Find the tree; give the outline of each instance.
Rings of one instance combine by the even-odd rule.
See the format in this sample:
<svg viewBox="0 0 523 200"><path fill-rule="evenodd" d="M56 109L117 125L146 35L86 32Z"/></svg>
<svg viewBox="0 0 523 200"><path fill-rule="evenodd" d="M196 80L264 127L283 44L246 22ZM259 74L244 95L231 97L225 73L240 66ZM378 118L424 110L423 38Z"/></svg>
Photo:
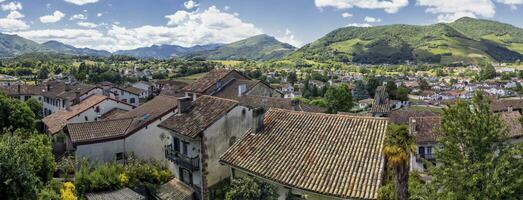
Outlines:
<svg viewBox="0 0 523 200"><path fill-rule="evenodd" d="M55 171L56 165L49 140L45 135L33 134L24 134L30 138L23 137L21 132L4 134L0 136L0 172L0 196L9 199L36 199L39 190L51 180L53 172Z"/></svg>
<svg viewBox="0 0 523 200"><path fill-rule="evenodd" d="M278 195L275 187L265 182L261 182L250 177L238 177L233 180L231 186L229 190L226 194L226 200L242 200L246 199L253 200L274 200L278 199Z"/></svg>
<svg viewBox="0 0 523 200"><path fill-rule="evenodd" d="M430 90L430 86L428 82L424 79L420 78L422 79L420 79L418 85L419 83L419 88L422 90Z"/></svg>
<svg viewBox="0 0 523 200"><path fill-rule="evenodd" d="M480 70L479 76L479 80L484 80L491 79L496 77L496 71L493 65L489 64L485 64Z"/></svg>
<svg viewBox="0 0 523 200"><path fill-rule="evenodd" d="M35 114L31 110L29 106L24 102L19 101L15 99L10 98L0 93L0 130L6 129L12 131L21 128L32 129L34 124L35 118Z"/></svg>
<svg viewBox="0 0 523 200"><path fill-rule="evenodd" d="M353 105L352 96L350 91L347 85L343 84L342 85L329 87L324 97L327 103L328 107L328 112L330 113L345 112L349 112Z"/></svg>
<svg viewBox="0 0 523 200"><path fill-rule="evenodd" d="M396 83L395 83L392 81L387 81L386 86L385 84L386 90L386 91L391 99L397 99L395 95L396 95L397 89L398 89Z"/></svg>
<svg viewBox="0 0 523 200"><path fill-rule="evenodd" d="M297 80L297 76L295 72L290 72L287 77L287 81L293 85L294 85L294 84Z"/></svg>
<svg viewBox="0 0 523 200"><path fill-rule="evenodd" d="M368 94L372 97L374 97L375 92L377 87L381 85L381 81L374 76L367 76L366 79L367 85L366 83L367 87Z"/></svg>
<svg viewBox="0 0 523 200"><path fill-rule="evenodd" d="M360 80L358 80L354 82L354 88L352 92L352 94L354 98L354 100L358 101L361 100L369 98L369 95L367 90L366 90L364 82Z"/></svg>
<svg viewBox="0 0 523 200"><path fill-rule="evenodd" d="M523 152L523 145L511 144L507 138L508 130L498 115L490 111L490 101L478 93L471 102L461 101L445 110L442 117L441 126L438 130L440 134L438 150L436 152L436 160L441 164L431 168L430 172L434 178L431 184L438 192L434 195L438 195L440 199L511 199L523 197L523 160L521 156Z"/></svg>
<svg viewBox="0 0 523 200"><path fill-rule="evenodd" d="M387 159L388 166L392 169L394 176L394 186L398 200L407 200L409 197L408 187L409 171L409 160L411 152L415 151L415 142L414 137L409 134L408 127L404 125L390 124L387 130L387 134L385 140L385 145L383 151Z"/></svg>
<svg viewBox="0 0 523 200"><path fill-rule="evenodd" d="M407 88L403 86L400 86L396 91L394 95L395 99L401 101L407 101L409 100L409 96L408 96L410 92L411 91Z"/></svg>
<svg viewBox="0 0 523 200"><path fill-rule="evenodd" d="M42 103L35 98L31 98L25 102L29 107L31 111L35 114L35 118L37 119L41 119L43 117L42 113L43 107Z"/></svg>

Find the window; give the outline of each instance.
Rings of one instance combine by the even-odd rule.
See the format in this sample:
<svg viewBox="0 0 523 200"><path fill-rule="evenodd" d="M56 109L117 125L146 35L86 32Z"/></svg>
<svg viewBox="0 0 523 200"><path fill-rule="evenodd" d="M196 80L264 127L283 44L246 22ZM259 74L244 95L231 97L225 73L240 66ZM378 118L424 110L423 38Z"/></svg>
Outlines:
<svg viewBox="0 0 523 200"><path fill-rule="evenodd" d="M88 121L88 117L86 116L84 116L85 121Z"/></svg>
<svg viewBox="0 0 523 200"><path fill-rule="evenodd" d="M173 138L173 147L176 152L180 152L180 140L178 138L174 137Z"/></svg>
<svg viewBox="0 0 523 200"><path fill-rule="evenodd" d="M192 173L186 169L180 167L179 170L180 175L180 179L185 183L189 185L192 185L193 183L192 177Z"/></svg>
<svg viewBox="0 0 523 200"><path fill-rule="evenodd" d="M95 109L95 112L98 113L100 112L100 109L98 105Z"/></svg>
<svg viewBox="0 0 523 200"><path fill-rule="evenodd" d="M119 161L124 159L124 153L122 152L118 152L120 153L116 153L116 160Z"/></svg>
<svg viewBox="0 0 523 200"><path fill-rule="evenodd" d="M432 147L426 147L426 154L428 155L432 155Z"/></svg>
<svg viewBox="0 0 523 200"><path fill-rule="evenodd" d="M425 153L425 147L419 147L418 150L418 154L420 155L424 155Z"/></svg>
<svg viewBox="0 0 523 200"><path fill-rule="evenodd" d="M189 143L184 141L182 141L182 151L181 153L187 156L188 154L188 147Z"/></svg>
<svg viewBox="0 0 523 200"><path fill-rule="evenodd" d="M130 103L133 103L131 104L135 103L135 98L130 98Z"/></svg>

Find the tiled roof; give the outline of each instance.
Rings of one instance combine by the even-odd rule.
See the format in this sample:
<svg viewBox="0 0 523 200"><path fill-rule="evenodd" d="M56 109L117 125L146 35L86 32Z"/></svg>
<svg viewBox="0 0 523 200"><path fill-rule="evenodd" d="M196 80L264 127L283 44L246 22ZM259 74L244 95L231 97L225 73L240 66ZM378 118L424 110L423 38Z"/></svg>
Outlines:
<svg viewBox="0 0 523 200"><path fill-rule="evenodd" d="M164 95L174 96L178 97L182 97L185 95L183 91L182 92L182 88L186 87L188 84L184 82L172 80L171 81L167 81L157 82L158 84L162 84L163 86L161 89L161 94Z"/></svg>
<svg viewBox="0 0 523 200"><path fill-rule="evenodd" d="M72 106L70 111L64 110L59 111L52 114L42 119L42 121L47 127L49 133L53 134L58 132L63 129L66 125L68 120L80 114L86 110L92 107L109 98L109 97L101 95L93 95L84 100L79 104Z"/></svg>
<svg viewBox="0 0 523 200"><path fill-rule="evenodd" d="M124 110L119 108L115 108L107 112L100 117L103 119L114 119L118 117L120 115L124 113L128 112L128 110Z"/></svg>
<svg viewBox="0 0 523 200"><path fill-rule="evenodd" d="M186 113L181 114L172 116L167 119L158 125L161 127L171 130L175 132L192 138L196 137L203 131L211 125L216 121L226 114L232 109L238 105L237 101L221 98L209 96L204 95L196 99L191 105L191 109Z"/></svg>
<svg viewBox="0 0 523 200"><path fill-rule="evenodd" d="M511 137L518 137L523 136L523 129L520 121L521 115L518 111L515 111L511 112L501 112L500 115L501 120L503 121L508 128L508 136Z"/></svg>
<svg viewBox="0 0 523 200"><path fill-rule="evenodd" d="M145 200L146 198L145 196L141 195L126 187L118 190L106 192L94 193L87 193L86 195L86 199L89 200Z"/></svg>
<svg viewBox="0 0 523 200"><path fill-rule="evenodd" d="M441 122L441 117L414 117L410 118L410 128L414 135L416 139L416 143L418 144L429 143L436 143L439 136L437 129L440 126Z"/></svg>
<svg viewBox="0 0 523 200"><path fill-rule="evenodd" d="M194 191L193 189L181 181L175 178L173 178L173 179L159 188L157 193L156 196L159 200L192 200L193 195Z"/></svg>
<svg viewBox="0 0 523 200"><path fill-rule="evenodd" d="M217 82L218 81L234 70L222 69L213 69L204 76L198 79L194 82L183 89L185 91L200 93L202 93Z"/></svg>
<svg viewBox="0 0 523 200"><path fill-rule="evenodd" d="M146 91L144 90L142 90L142 89L130 86L126 87L116 87L120 89L136 95L141 95L139 94Z"/></svg>
<svg viewBox="0 0 523 200"><path fill-rule="evenodd" d="M24 84L20 85L20 91L18 91L18 85L2 86L0 88L0 92L2 92L9 96L28 95L42 95L45 90L45 86L41 85L31 85Z"/></svg>
<svg viewBox="0 0 523 200"><path fill-rule="evenodd" d="M293 101L294 100L286 98L268 97L248 95L243 96L237 98L240 104L245 106L254 108L263 107L266 111L270 108L278 108L282 109L309 112L315 112L322 113L326 112L326 109L318 106L302 103L300 103L296 106L292 105Z"/></svg>
<svg viewBox="0 0 523 200"><path fill-rule="evenodd" d="M172 113L177 106L177 98L168 96L161 95L156 97L153 99L130 111L121 114L111 119L93 122L70 124L67 125L71 139L73 143L86 143L118 138L124 137L137 131L143 127L155 121L171 111Z"/></svg>
<svg viewBox="0 0 523 200"><path fill-rule="evenodd" d="M10 96L21 95L41 95L52 98L68 99L68 100L76 98L76 91L79 91L81 96L82 95L98 87L97 86L88 84L78 83L72 84L67 87L65 82L61 81L50 81L44 84L34 85L28 85L26 84L20 85L20 92L17 85L13 85L5 87L0 87L0 90ZM47 90L47 85L50 85L50 90Z"/></svg>
<svg viewBox="0 0 523 200"><path fill-rule="evenodd" d="M409 123L409 118L414 117L433 117L438 116L438 114L434 112L430 111L426 111L406 110L397 110L389 113L388 117L390 122L392 123L399 124L405 124L405 125Z"/></svg>
<svg viewBox="0 0 523 200"><path fill-rule="evenodd" d="M219 90L209 95L230 99L237 99L238 97L238 90L240 85L244 85L246 86L244 95L245 94L261 81L243 79L233 79L224 86Z"/></svg>
<svg viewBox="0 0 523 200"><path fill-rule="evenodd" d="M251 174L271 180L286 186L341 198L368 199L376 199L378 190L382 182L382 177L384 170L384 156L382 152L384 138L388 121L384 119L377 118L300 112L280 109L270 109L265 113L264 128L259 134L248 131L242 139L227 150L221 158L221 162L235 168L243 170Z"/></svg>
<svg viewBox="0 0 523 200"><path fill-rule="evenodd" d="M511 100L493 100L491 103L491 110L494 112L508 111L508 108L511 107L515 110L517 109L520 110L523 108L523 100L515 99Z"/></svg>

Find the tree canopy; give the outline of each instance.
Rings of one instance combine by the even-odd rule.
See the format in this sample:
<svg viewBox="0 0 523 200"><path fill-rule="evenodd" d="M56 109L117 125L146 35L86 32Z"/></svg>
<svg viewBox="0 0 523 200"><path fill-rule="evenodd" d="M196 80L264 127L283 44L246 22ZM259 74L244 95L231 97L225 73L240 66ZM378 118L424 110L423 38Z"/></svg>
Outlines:
<svg viewBox="0 0 523 200"><path fill-rule="evenodd" d="M342 85L329 87L324 96L328 106L328 112L332 113L343 112L349 112L353 106L352 97L351 93L347 85L343 84Z"/></svg>

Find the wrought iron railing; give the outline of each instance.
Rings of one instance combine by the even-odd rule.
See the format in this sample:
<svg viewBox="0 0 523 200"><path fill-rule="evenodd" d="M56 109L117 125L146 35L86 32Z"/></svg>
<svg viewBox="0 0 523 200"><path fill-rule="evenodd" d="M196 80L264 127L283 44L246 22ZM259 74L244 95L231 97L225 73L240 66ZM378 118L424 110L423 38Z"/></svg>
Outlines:
<svg viewBox="0 0 523 200"><path fill-rule="evenodd" d="M165 157L169 160L175 164L187 169L188 170L192 171L196 171L200 169L200 165L199 156L193 157L189 157L179 152L171 145L166 145L165 148Z"/></svg>

